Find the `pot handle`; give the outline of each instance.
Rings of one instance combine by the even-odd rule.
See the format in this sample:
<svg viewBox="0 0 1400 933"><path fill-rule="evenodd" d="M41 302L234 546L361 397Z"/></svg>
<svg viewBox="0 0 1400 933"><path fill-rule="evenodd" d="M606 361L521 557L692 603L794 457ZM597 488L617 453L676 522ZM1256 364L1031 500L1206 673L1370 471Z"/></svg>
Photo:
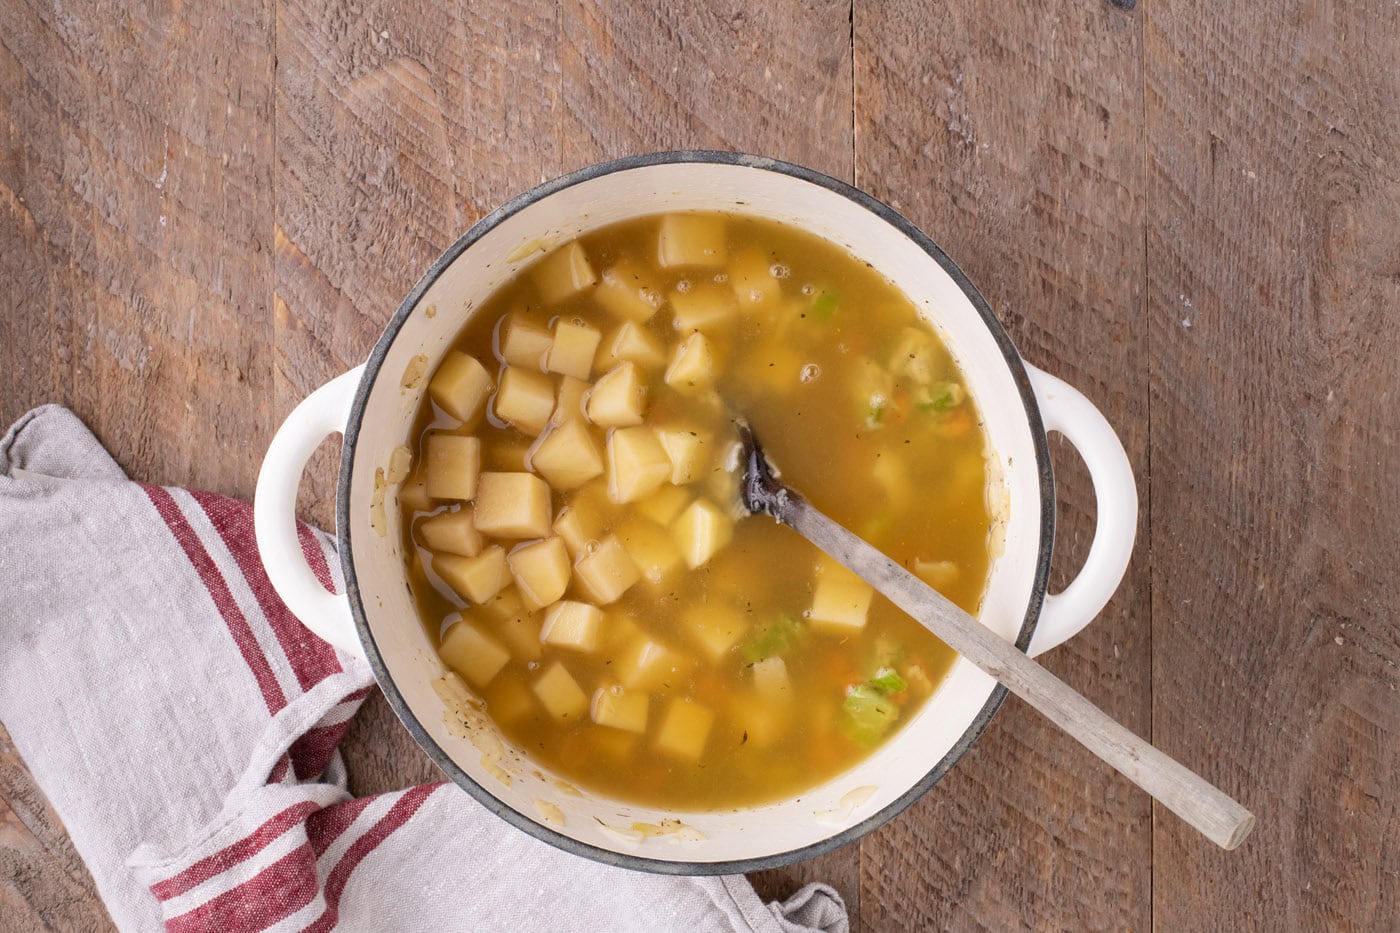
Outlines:
<svg viewBox="0 0 1400 933"><path fill-rule="evenodd" d="M332 379L305 398L287 417L273 437L262 463L256 486L254 504L254 523L257 548L274 590L291 611L312 632L341 651L362 658L366 657L356 632L347 595L329 592L313 573L304 556L298 535L295 512L298 486L308 460L322 441L332 433L343 433L348 422L350 407L363 370L363 365Z"/></svg>
<svg viewBox="0 0 1400 933"><path fill-rule="evenodd" d="M1039 403L1046 432L1060 432L1079 452L1087 467L1095 490L1097 519L1093 541L1080 573L1060 594L1047 594L1028 652L1033 657L1064 643L1091 622L1109 601L1125 573L1133 549L1137 523L1138 499L1131 464L1117 434L1093 403L1067 383L1027 363L1026 368Z"/></svg>

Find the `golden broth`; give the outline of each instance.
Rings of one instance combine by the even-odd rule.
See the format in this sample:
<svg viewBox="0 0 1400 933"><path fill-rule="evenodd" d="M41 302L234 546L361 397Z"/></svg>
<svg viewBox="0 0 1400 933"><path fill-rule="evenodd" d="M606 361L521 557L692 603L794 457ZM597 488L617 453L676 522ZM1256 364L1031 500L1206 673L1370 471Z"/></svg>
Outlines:
<svg viewBox="0 0 1400 933"><path fill-rule="evenodd" d="M765 517L714 518L736 514L732 413L746 415L785 479L825 512L913 570L969 612L978 608L989 566L986 452L978 414L950 357L904 295L864 264L825 240L776 223L738 215L684 214L626 220L563 245L500 289L473 316L454 346L486 371L443 368L412 429L413 471L400 490L410 582L422 621L447 662L474 688L505 735L538 761L582 787L638 803L695 810L743 806L791 796L851 767L910 720L949 668L954 656L941 642L878 595L860 612L869 590L788 529ZM533 466L548 474L548 530L522 504L541 484L518 479ZM669 476L655 490L650 435L668 432ZM630 359L637 386L599 388L603 376ZM592 574L603 557L631 563L638 579L611 599L632 572ZM697 367L695 332L702 334L710 369ZM453 497L429 498L423 482L434 481ZM581 532L571 524L591 512L595 524ZM558 600L565 600L531 611L527 598ZM433 434L476 438L474 442L429 440ZM490 392L486 412L467 411Z"/></svg>

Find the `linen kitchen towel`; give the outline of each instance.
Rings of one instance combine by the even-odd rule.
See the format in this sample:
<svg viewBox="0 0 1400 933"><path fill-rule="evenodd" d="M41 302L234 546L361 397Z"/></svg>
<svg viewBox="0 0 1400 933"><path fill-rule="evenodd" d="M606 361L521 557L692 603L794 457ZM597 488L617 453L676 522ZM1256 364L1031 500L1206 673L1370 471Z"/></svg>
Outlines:
<svg viewBox="0 0 1400 933"><path fill-rule="evenodd" d="M132 483L73 413L47 405L21 418L0 441L0 721L66 825L117 925L124 930L529 930L845 931L847 919L839 896L825 885L808 885L784 903L762 903L744 877L676 878L629 872L566 855L502 823L453 784L433 784L369 798L351 798L337 745L374 682L364 662L336 651L304 629L274 594L254 547L251 506L222 496ZM338 585L333 540L303 527L302 547L326 586Z"/></svg>

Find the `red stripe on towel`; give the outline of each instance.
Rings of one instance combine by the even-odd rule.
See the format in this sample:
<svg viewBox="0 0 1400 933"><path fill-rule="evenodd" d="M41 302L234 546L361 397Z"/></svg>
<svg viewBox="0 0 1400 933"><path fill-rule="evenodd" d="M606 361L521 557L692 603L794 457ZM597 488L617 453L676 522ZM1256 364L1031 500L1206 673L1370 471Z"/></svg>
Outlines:
<svg viewBox="0 0 1400 933"><path fill-rule="evenodd" d="M253 832L220 850L196 862L176 875L150 887L151 891L159 900L164 901L179 896L232 867L254 856L290 829L321 809L317 803L306 801L287 808L267 820Z"/></svg>
<svg viewBox="0 0 1400 933"><path fill-rule="evenodd" d="M285 696L252 630L209 553L169 492L163 488L142 484L142 488L191 563L229 631L240 653L254 676L269 712L274 715L287 705Z"/></svg>
<svg viewBox="0 0 1400 933"><path fill-rule="evenodd" d="M421 806L428 796L443 785L439 783L419 786L406 790L385 815L350 846L331 871L325 885L324 895L327 905L325 912L315 921L307 926L302 933L320 933L333 929L337 922L339 901L350 875L358 864L391 834L405 823Z"/></svg>
<svg viewBox="0 0 1400 933"><path fill-rule="evenodd" d="M273 587L257 550L251 505L204 491L189 492L205 513L231 554L269 624L302 690L306 691L324 678L342 670L332 647L305 627L281 600ZM314 570L318 562L325 574L324 582L330 578L324 557L314 537L308 530L312 548L320 559L312 564ZM303 553L309 551L303 538Z"/></svg>
<svg viewBox="0 0 1400 933"><path fill-rule="evenodd" d="M338 837L343 834L367 807L377 798L372 796L355 799L325 808L310 816L307 822L307 831L314 849L318 858L325 853Z"/></svg>
<svg viewBox="0 0 1400 933"><path fill-rule="evenodd" d="M318 891L316 858L309 844L304 843L251 878L185 913L165 921L167 933L225 933L229 931L253 931L266 929L310 903Z"/></svg>
<svg viewBox="0 0 1400 933"><path fill-rule="evenodd" d="M322 549L319 541L309 526L298 522L296 527L303 554L316 577L328 591L335 592L334 580L325 554Z"/></svg>

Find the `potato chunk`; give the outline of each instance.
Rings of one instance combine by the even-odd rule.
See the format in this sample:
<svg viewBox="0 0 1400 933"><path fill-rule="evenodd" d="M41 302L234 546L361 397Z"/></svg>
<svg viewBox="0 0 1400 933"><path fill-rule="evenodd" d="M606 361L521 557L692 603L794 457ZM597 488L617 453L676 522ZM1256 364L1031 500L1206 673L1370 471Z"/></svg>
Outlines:
<svg viewBox="0 0 1400 933"><path fill-rule="evenodd" d="M714 268L722 266L727 258L724 217L714 214L690 213L673 213L663 216L660 225L658 248L658 259L661 266L668 268L687 266Z"/></svg>
<svg viewBox="0 0 1400 933"><path fill-rule="evenodd" d="M553 383L547 375L512 366L506 369L501 380L500 388L495 397L494 410L496 416L510 423L523 433L537 436L548 423L555 406Z"/></svg>
<svg viewBox="0 0 1400 933"><path fill-rule="evenodd" d="M510 582L505 553L501 547L493 545L482 550L478 555L470 557L448 554L439 554L431 561L433 570L458 594L473 603L480 605L491 599Z"/></svg>
<svg viewBox="0 0 1400 933"><path fill-rule="evenodd" d="M684 510L672 525L672 532L687 566L693 570L706 563L712 556L731 541L733 533L733 519L713 503L701 498Z"/></svg>
<svg viewBox="0 0 1400 933"><path fill-rule="evenodd" d="M489 617L489 631L500 638L507 646L515 658L524 662L538 661L542 654L540 635L541 626L537 614L526 609L517 589L511 585L480 606L483 617Z"/></svg>
<svg viewBox="0 0 1400 933"><path fill-rule="evenodd" d="M601 333L594 327L578 322L560 320L555 327L552 346L545 359L546 367L549 371L585 380L589 378L598 346L601 340Z"/></svg>
<svg viewBox="0 0 1400 933"><path fill-rule="evenodd" d="M569 556L563 541L556 536L518 546L508 554L507 562L525 607L532 610L541 609L554 603L562 597L568 586L571 574Z"/></svg>
<svg viewBox="0 0 1400 933"><path fill-rule="evenodd" d="M776 305L781 296L781 282L773 275L774 259L760 250L749 250L736 257L729 265L729 281L741 310L748 312L766 310Z"/></svg>
<svg viewBox="0 0 1400 933"><path fill-rule="evenodd" d="M587 396L592 387L588 382L571 376L563 376L560 381L555 408L550 419L551 425L561 425L568 421L586 418L584 404Z"/></svg>
<svg viewBox="0 0 1400 933"><path fill-rule="evenodd" d="M634 508L638 514L660 525L669 526L672 522L691 501L691 493L669 483L664 484L653 493L638 501Z"/></svg>
<svg viewBox="0 0 1400 933"><path fill-rule="evenodd" d="M563 540L571 556L577 559L585 553L589 542L598 540L602 533L602 521L596 510L588 500L576 500L560 510L554 521L553 532Z"/></svg>
<svg viewBox="0 0 1400 933"><path fill-rule="evenodd" d="M471 499L476 495L480 465L480 442L477 438L433 432L428 435L425 477L428 496L438 499Z"/></svg>
<svg viewBox="0 0 1400 933"><path fill-rule="evenodd" d="M516 314L511 314L502 324L498 333L499 353L506 363L514 367L521 367L531 371L543 371L545 358L553 342L553 338L547 329L528 322Z"/></svg>
<svg viewBox="0 0 1400 933"><path fill-rule="evenodd" d="M713 348L709 340L701 333L692 334L676 346L664 377L665 383L682 394L693 395L711 387L717 379L718 373Z"/></svg>
<svg viewBox="0 0 1400 933"><path fill-rule="evenodd" d="M549 713L557 719L576 721L588 711L589 699L573 677L561 662L555 662L532 685L533 691Z"/></svg>
<svg viewBox="0 0 1400 933"><path fill-rule="evenodd" d="M531 276L541 296L547 303L555 304L590 287L597 281L597 277L581 244L575 240L558 249L534 266Z"/></svg>
<svg viewBox="0 0 1400 933"><path fill-rule="evenodd" d="M462 422L470 424L480 416L486 399L494 387L494 381L485 367L475 358L455 350L449 350L429 382L428 392L433 401L448 414Z"/></svg>
<svg viewBox="0 0 1400 933"><path fill-rule="evenodd" d="M555 603L546 611L540 637L544 644L571 649L586 653L595 653L600 645L603 613L598 607L583 602L566 600Z"/></svg>
<svg viewBox="0 0 1400 933"><path fill-rule="evenodd" d="M622 362L632 362L644 368L655 369L665 365L666 355L659 342L649 333L638 325L629 321L622 324L602 341L595 364L598 369L607 370Z"/></svg>
<svg viewBox="0 0 1400 933"><path fill-rule="evenodd" d="M612 429L607 439L607 464L609 497L614 503L622 504L635 501L654 491L670 477L672 470L671 461L652 430L644 426Z"/></svg>
<svg viewBox="0 0 1400 933"><path fill-rule="evenodd" d="M644 384L635 364L631 362L622 362L600 378L588 395L585 405L586 416L594 424L604 427L624 427L642 424L644 409Z"/></svg>
<svg viewBox="0 0 1400 933"><path fill-rule="evenodd" d="M472 512L465 507L455 511L444 512L419 522L417 529L422 543L431 550L470 557L478 555L483 547L482 537L475 527Z"/></svg>
<svg viewBox="0 0 1400 933"><path fill-rule="evenodd" d="M654 283L636 264L624 259L604 271L594 291L594 298L600 306L616 316L639 323L647 321L658 309L662 302L661 293Z"/></svg>
<svg viewBox="0 0 1400 933"><path fill-rule="evenodd" d="M477 530L488 535L506 538L540 538L548 536L551 522L551 496L549 488L543 480L531 473L503 473L487 472L481 474L475 505L475 522Z"/></svg>
<svg viewBox="0 0 1400 933"><path fill-rule="evenodd" d="M617 537L609 535L597 544L594 549L577 560L574 566L575 577L590 600L599 605L606 605L615 601L640 578L640 571L628 555Z"/></svg>
<svg viewBox="0 0 1400 933"><path fill-rule="evenodd" d="M657 427L655 431L658 441L666 452L672 465L670 483L679 486L702 479L710 466L711 437L708 433L681 427Z"/></svg>
<svg viewBox="0 0 1400 933"><path fill-rule="evenodd" d="M693 663L685 656L650 637L643 635L635 638L624 647L618 657L614 669L623 686L630 690L651 691L679 683Z"/></svg>
<svg viewBox="0 0 1400 933"><path fill-rule="evenodd" d="M738 643L749 627L743 613L732 607L719 603L697 604L686 610L683 616L685 630L702 649L711 661L717 662Z"/></svg>
<svg viewBox="0 0 1400 933"><path fill-rule="evenodd" d="M433 508L432 500L427 491L425 476L425 470L416 470L398 487L398 496L399 508L402 515L406 516L412 513L429 511Z"/></svg>
<svg viewBox="0 0 1400 933"><path fill-rule="evenodd" d="M791 685L785 662L781 657L769 657L756 662L749 667L756 691L766 700L783 702L791 698Z"/></svg>
<svg viewBox="0 0 1400 933"><path fill-rule="evenodd" d="M697 762L703 752L714 720L714 712L699 704L680 697L671 700L655 739L655 744L658 749L680 759Z"/></svg>
<svg viewBox="0 0 1400 933"><path fill-rule="evenodd" d="M596 442L580 418L568 421L550 430L537 442L529 458L529 466L544 477L556 490L573 490L604 472L603 458Z"/></svg>
<svg viewBox="0 0 1400 933"><path fill-rule="evenodd" d="M646 693L627 691L616 685L597 688L593 696L589 716L595 724L641 734L646 731L649 697Z"/></svg>
<svg viewBox="0 0 1400 933"><path fill-rule="evenodd" d="M861 629L866 623L868 612L873 596L873 589L864 581L843 567L826 561L819 569L813 596L813 604L808 616L814 626L849 631Z"/></svg>
<svg viewBox="0 0 1400 933"><path fill-rule="evenodd" d="M630 520L619 528L617 534L629 556L638 567L643 578L653 585L660 583L682 564L682 557L673 539L666 529L649 520L639 517Z"/></svg>
<svg viewBox="0 0 1400 933"><path fill-rule="evenodd" d="M702 330L713 330L730 324L737 314L738 306L732 290L727 285L707 284L693 285L688 291L673 291L669 299L673 314L673 327L682 334Z"/></svg>
<svg viewBox="0 0 1400 933"><path fill-rule="evenodd" d="M476 623L462 619L452 624L443 636L439 648L439 656L446 665L458 673L471 685L480 688L490 683L510 659L510 653L495 639L483 631Z"/></svg>
<svg viewBox="0 0 1400 933"><path fill-rule="evenodd" d="M484 695L491 718L499 723L509 723L518 721L534 709L536 701L532 693L520 675L515 672L507 672L494 681Z"/></svg>

